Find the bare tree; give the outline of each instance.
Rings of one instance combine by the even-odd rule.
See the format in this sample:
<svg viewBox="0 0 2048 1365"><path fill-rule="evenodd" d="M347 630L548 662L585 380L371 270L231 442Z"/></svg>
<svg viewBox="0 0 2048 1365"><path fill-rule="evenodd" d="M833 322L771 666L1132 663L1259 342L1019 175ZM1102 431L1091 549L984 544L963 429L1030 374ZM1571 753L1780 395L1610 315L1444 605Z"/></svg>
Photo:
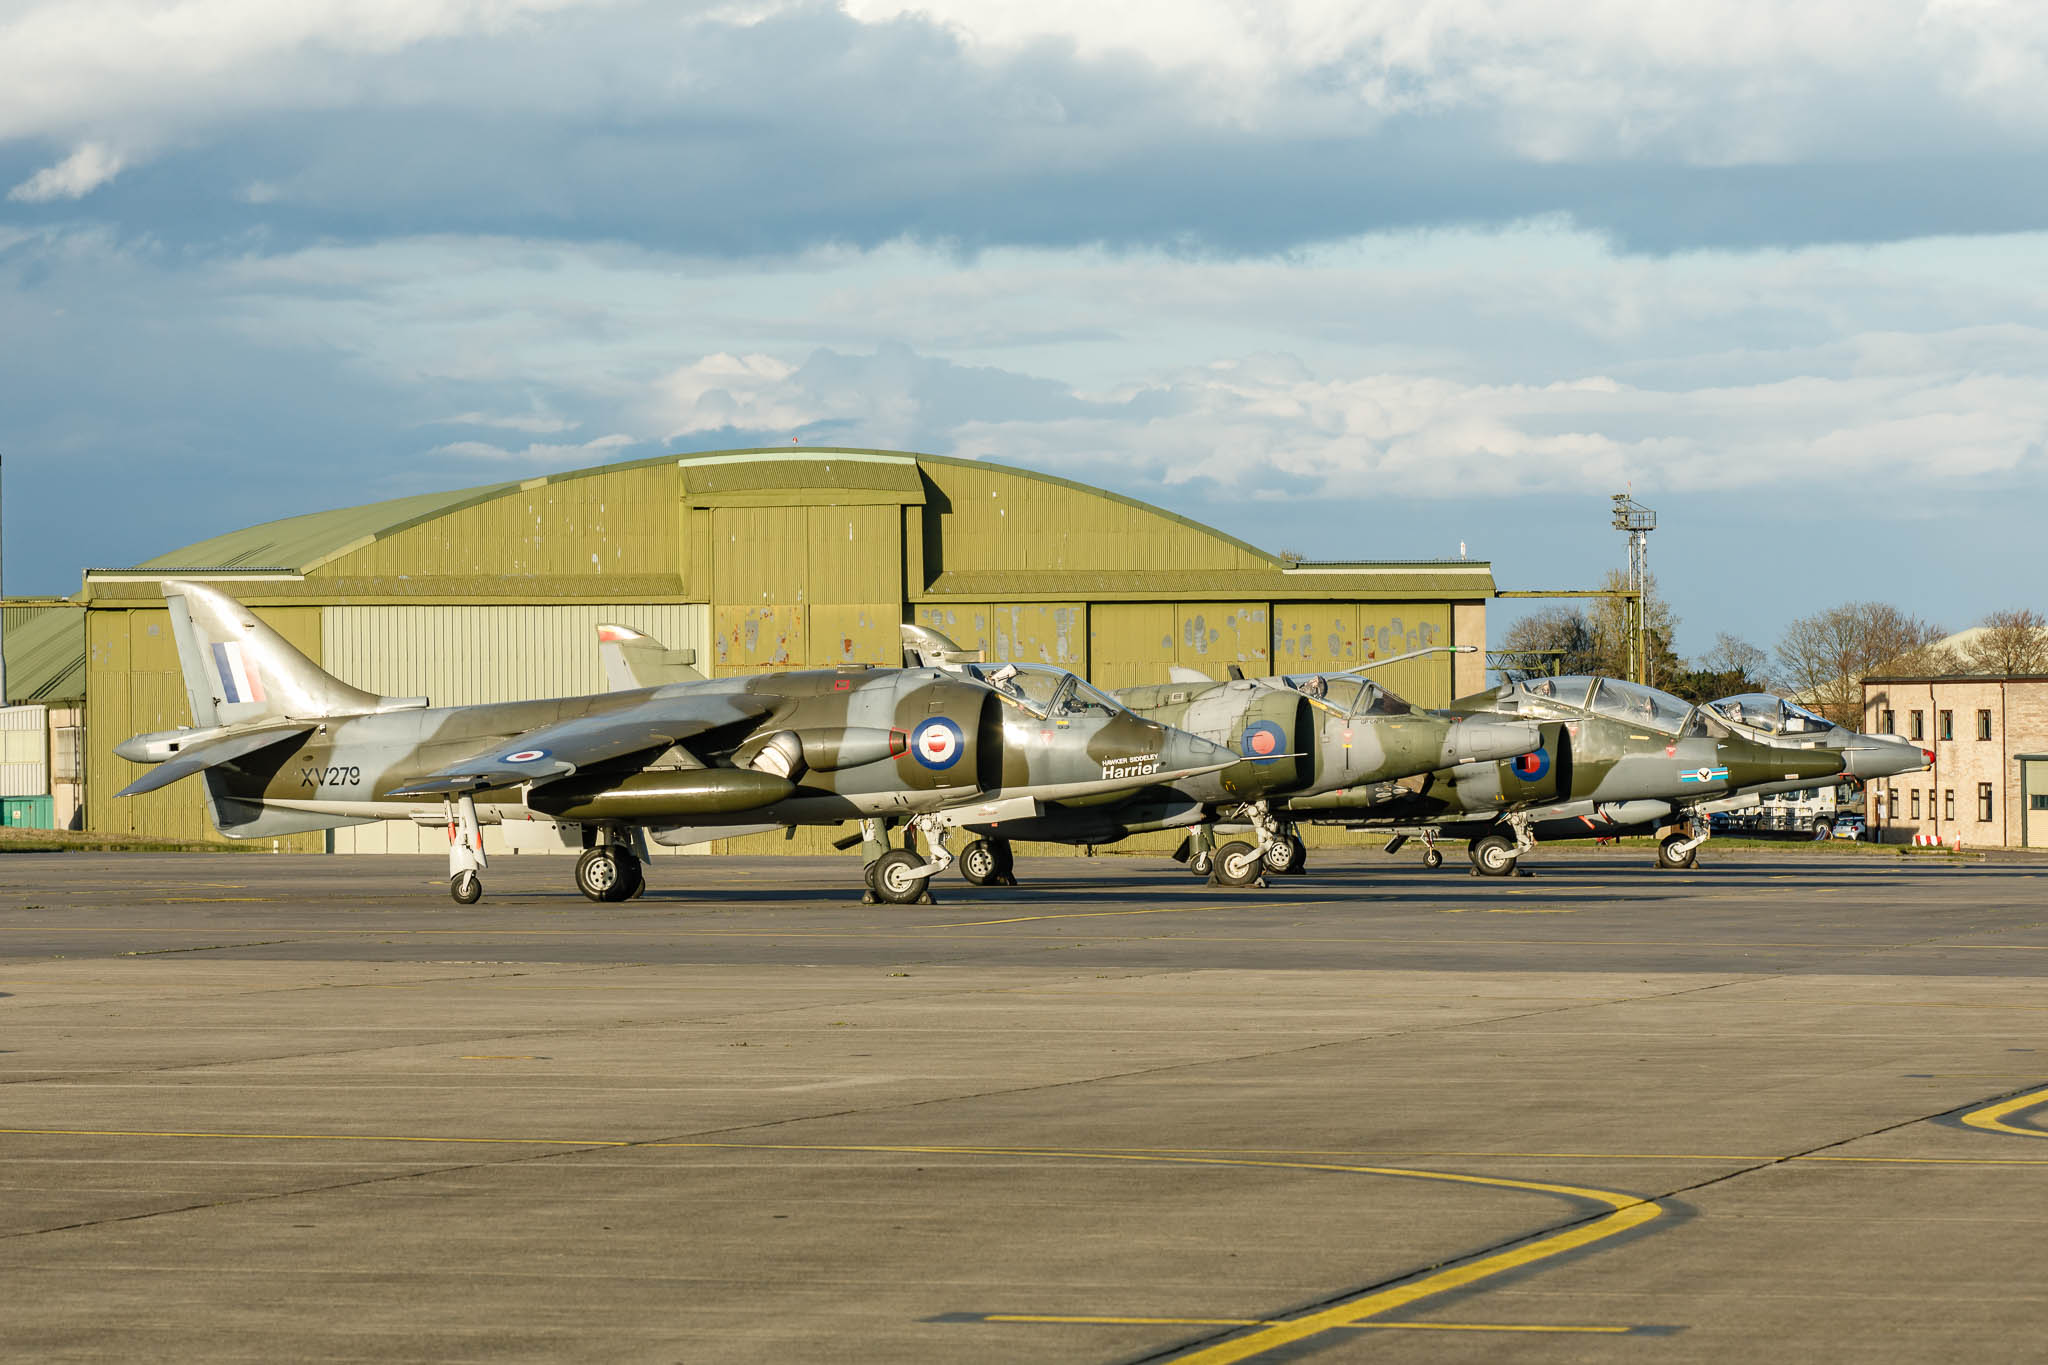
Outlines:
<svg viewBox="0 0 2048 1365"><path fill-rule="evenodd" d="M1660 687L1684 669L1670 647L1678 620L1658 591L1654 574L1646 584L1644 608L1647 645L1648 682ZM1618 597L1596 598L1590 619L1597 642L1598 666L1593 671L1616 677L1627 677L1630 648L1625 629L1624 600ZM1602 585L1606 592L1620 592L1627 588L1627 576L1622 570L1609 570Z"/></svg>
<svg viewBox="0 0 2048 1365"><path fill-rule="evenodd" d="M1805 703L1851 731L1861 727L1862 679L1874 673L1930 674L1952 671L1959 662L1936 644L1945 635L1941 628L1885 603L1847 603L1791 622L1776 651L1784 673L1780 680Z"/></svg>
<svg viewBox="0 0 2048 1365"><path fill-rule="evenodd" d="M1965 664L1971 671L2008 677L2048 674L2048 618L2030 608L1992 612L1979 624L1985 629L1963 651Z"/></svg>
<svg viewBox="0 0 2048 1365"><path fill-rule="evenodd" d="M1499 672L1508 682L1555 673L1567 674L1596 672L1599 666L1599 649L1592 624L1584 613L1576 607L1562 606L1543 609L1516 622L1503 636L1497 652L1520 656Z"/></svg>
<svg viewBox="0 0 2048 1365"><path fill-rule="evenodd" d="M1694 662L1694 669L1706 673L1738 675L1753 684L1752 690L1770 690L1774 685L1768 652L1743 639L1725 632L1719 632L1713 647Z"/></svg>

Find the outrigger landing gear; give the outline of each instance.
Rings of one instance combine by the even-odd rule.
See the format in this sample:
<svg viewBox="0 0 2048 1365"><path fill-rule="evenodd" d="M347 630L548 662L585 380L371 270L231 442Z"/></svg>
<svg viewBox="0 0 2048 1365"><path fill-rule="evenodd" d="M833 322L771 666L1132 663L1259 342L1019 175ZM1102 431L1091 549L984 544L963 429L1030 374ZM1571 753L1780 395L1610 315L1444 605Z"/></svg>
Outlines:
<svg viewBox="0 0 2048 1365"><path fill-rule="evenodd" d="M449 859L449 893L458 904L473 905L479 901L483 893L480 871L487 866L473 796L465 793L448 804L447 815L450 842Z"/></svg>
<svg viewBox="0 0 2048 1365"><path fill-rule="evenodd" d="M1209 825L1200 825L1191 830L1187 837L1185 866L1189 872L1199 877L1209 878L1213 870L1215 853L1214 832Z"/></svg>

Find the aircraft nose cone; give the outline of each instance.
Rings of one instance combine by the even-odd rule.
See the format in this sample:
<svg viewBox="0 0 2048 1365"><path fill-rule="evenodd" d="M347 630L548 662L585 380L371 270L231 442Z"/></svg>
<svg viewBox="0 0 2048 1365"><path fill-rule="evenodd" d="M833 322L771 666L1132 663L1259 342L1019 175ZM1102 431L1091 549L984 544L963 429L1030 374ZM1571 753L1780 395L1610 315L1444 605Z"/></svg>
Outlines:
<svg viewBox="0 0 2048 1365"><path fill-rule="evenodd" d="M1473 762L1506 760L1537 750L1542 746L1541 731L1535 722L1475 715L1454 723L1445 740L1443 757L1448 765Z"/></svg>
<svg viewBox="0 0 2048 1365"><path fill-rule="evenodd" d="M1239 757L1233 750L1196 735L1175 729L1170 729L1161 748L1161 764L1164 771L1175 772L1220 768L1235 763Z"/></svg>
<svg viewBox="0 0 2048 1365"><path fill-rule="evenodd" d="M1924 770L1932 766L1933 754L1907 741L1874 736L1854 738L1845 750L1846 772L1859 779L1868 780L1895 776Z"/></svg>
<svg viewBox="0 0 2048 1365"><path fill-rule="evenodd" d="M125 740L116 745L113 751L115 755L130 762L139 764L148 762L147 749L142 736L136 736Z"/></svg>

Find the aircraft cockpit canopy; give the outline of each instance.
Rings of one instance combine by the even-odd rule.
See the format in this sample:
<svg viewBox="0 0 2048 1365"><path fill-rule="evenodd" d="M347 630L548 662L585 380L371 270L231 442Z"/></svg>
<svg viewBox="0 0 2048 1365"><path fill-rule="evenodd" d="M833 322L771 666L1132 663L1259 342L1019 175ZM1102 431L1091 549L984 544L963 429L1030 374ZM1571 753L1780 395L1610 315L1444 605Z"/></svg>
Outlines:
<svg viewBox="0 0 2048 1365"><path fill-rule="evenodd" d="M1805 735L1822 733L1836 728L1832 722L1785 699L1766 693L1749 693L1708 702L1706 708L1728 722L1775 735Z"/></svg>
<svg viewBox="0 0 2048 1365"><path fill-rule="evenodd" d="M1412 706L1375 683L1348 673L1281 676L1277 681L1307 696L1312 704L1340 716L1367 715L1404 715L1412 712Z"/></svg>
<svg viewBox="0 0 2048 1365"><path fill-rule="evenodd" d="M1111 696L1062 668L1034 663L964 664L964 673L989 686L1009 705L1016 706L1042 718L1068 718L1089 715L1104 718L1124 713L1126 709Z"/></svg>
<svg viewBox="0 0 2048 1365"><path fill-rule="evenodd" d="M1644 685L1604 677L1600 679L1588 706L1594 713L1640 725L1670 734L1680 734L1693 708L1692 704L1672 695Z"/></svg>
<svg viewBox="0 0 2048 1365"><path fill-rule="evenodd" d="M1596 679L1587 675L1567 675L1555 677L1534 677L1498 689L1499 710L1515 713L1542 715L1559 715L1585 707Z"/></svg>

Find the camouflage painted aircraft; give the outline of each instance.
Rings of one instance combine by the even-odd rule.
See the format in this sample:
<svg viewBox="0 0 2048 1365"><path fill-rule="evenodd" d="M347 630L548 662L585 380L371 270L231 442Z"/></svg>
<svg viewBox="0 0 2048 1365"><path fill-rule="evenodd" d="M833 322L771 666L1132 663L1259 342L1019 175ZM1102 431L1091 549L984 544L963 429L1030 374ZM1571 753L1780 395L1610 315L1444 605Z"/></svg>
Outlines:
<svg viewBox="0 0 2048 1365"><path fill-rule="evenodd" d="M1446 714L1511 716L1538 722L1544 738L1540 750L1491 768L1441 769L1415 781L1361 785L1286 801L1286 816L1393 834L1390 853L1413 835L1424 840L1428 866L1441 866L1440 836L1467 838L1472 866L1483 875L1513 875L1519 858L1542 841L1661 831L1659 867L1690 867L1711 831L1704 807L1733 795L1783 784L1808 785L1834 778L1845 770L1845 756L1834 749L1786 749L1745 736L1709 711L1658 690L1611 678L1572 676L1511 683L1455 701Z"/></svg>
<svg viewBox="0 0 2048 1365"><path fill-rule="evenodd" d="M1219 771L1159 785L1115 802L1048 808L1035 819L968 826L982 837L962 851L962 873L975 882L1010 881L1013 839L1100 846L1142 833L1187 828L1190 836L1180 852L1193 870L1226 885L1250 885L1266 872L1298 872L1305 864L1305 848L1282 809L1282 798L1488 763L1533 751L1541 741L1537 724L1516 719L1430 714L1391 700L1377 686L1352 674L1336 673L1296 679L1212 679L1191 670L1177 670L1173 681L1116 690L1113 701L1150 720L1194 733L1236 751L1239 761ZM904 626L906 654L919 662L953 668L997 686L1031 685L1043 664L983 664L934 630ZM1217 829L1251 831L1253 838L1213 846Z"/></svg>
<svg viewBox="0 0 2048 1365"><path fill-rule="evenodd" d="M1842 776L1863 783L1925 770L1933 765L1934 753L1900 736L1863 734L1849 730L1790 701L1767 693L1748 693L1707 702L1703 708L1739 735L1778 748L1829 750L1840 754L1844 763ZM1709 811L1732 810L1756 804L1762 796L1823 786L1836 779L1824 778L1809 781L1783 782L1750 789L1739 798L1707 807Z"/></svg>
<svg viewBox="0 0 2048 1365"><path fill-rule="evenodd" d="M645 839L680 845L741 832L888 817L924 831L931 854L891 849L873 867L872 890L883 900L904 904L923 897L928 879L952 863L945 837L960 825L1037 811L1040 802L1112 799L1132 790L1220 769L1236 754L1114 707L1078 713L1058 726L1019 723L1020 711L991 686L943 671L851 668L681 682L585 697L433 709L424 698L381 698L330 676L234 599L204 584L166 580L163 586L195 727L133 737L116 748L122 758L157 766L120 794L138 795L199 774L216 826L229 837L267 837L387 819L448 828L450 895L467 905L482 896L483 824L538 823L584 844L574 872L578 889L591 900L627 900L642 888Z"/></svg>

